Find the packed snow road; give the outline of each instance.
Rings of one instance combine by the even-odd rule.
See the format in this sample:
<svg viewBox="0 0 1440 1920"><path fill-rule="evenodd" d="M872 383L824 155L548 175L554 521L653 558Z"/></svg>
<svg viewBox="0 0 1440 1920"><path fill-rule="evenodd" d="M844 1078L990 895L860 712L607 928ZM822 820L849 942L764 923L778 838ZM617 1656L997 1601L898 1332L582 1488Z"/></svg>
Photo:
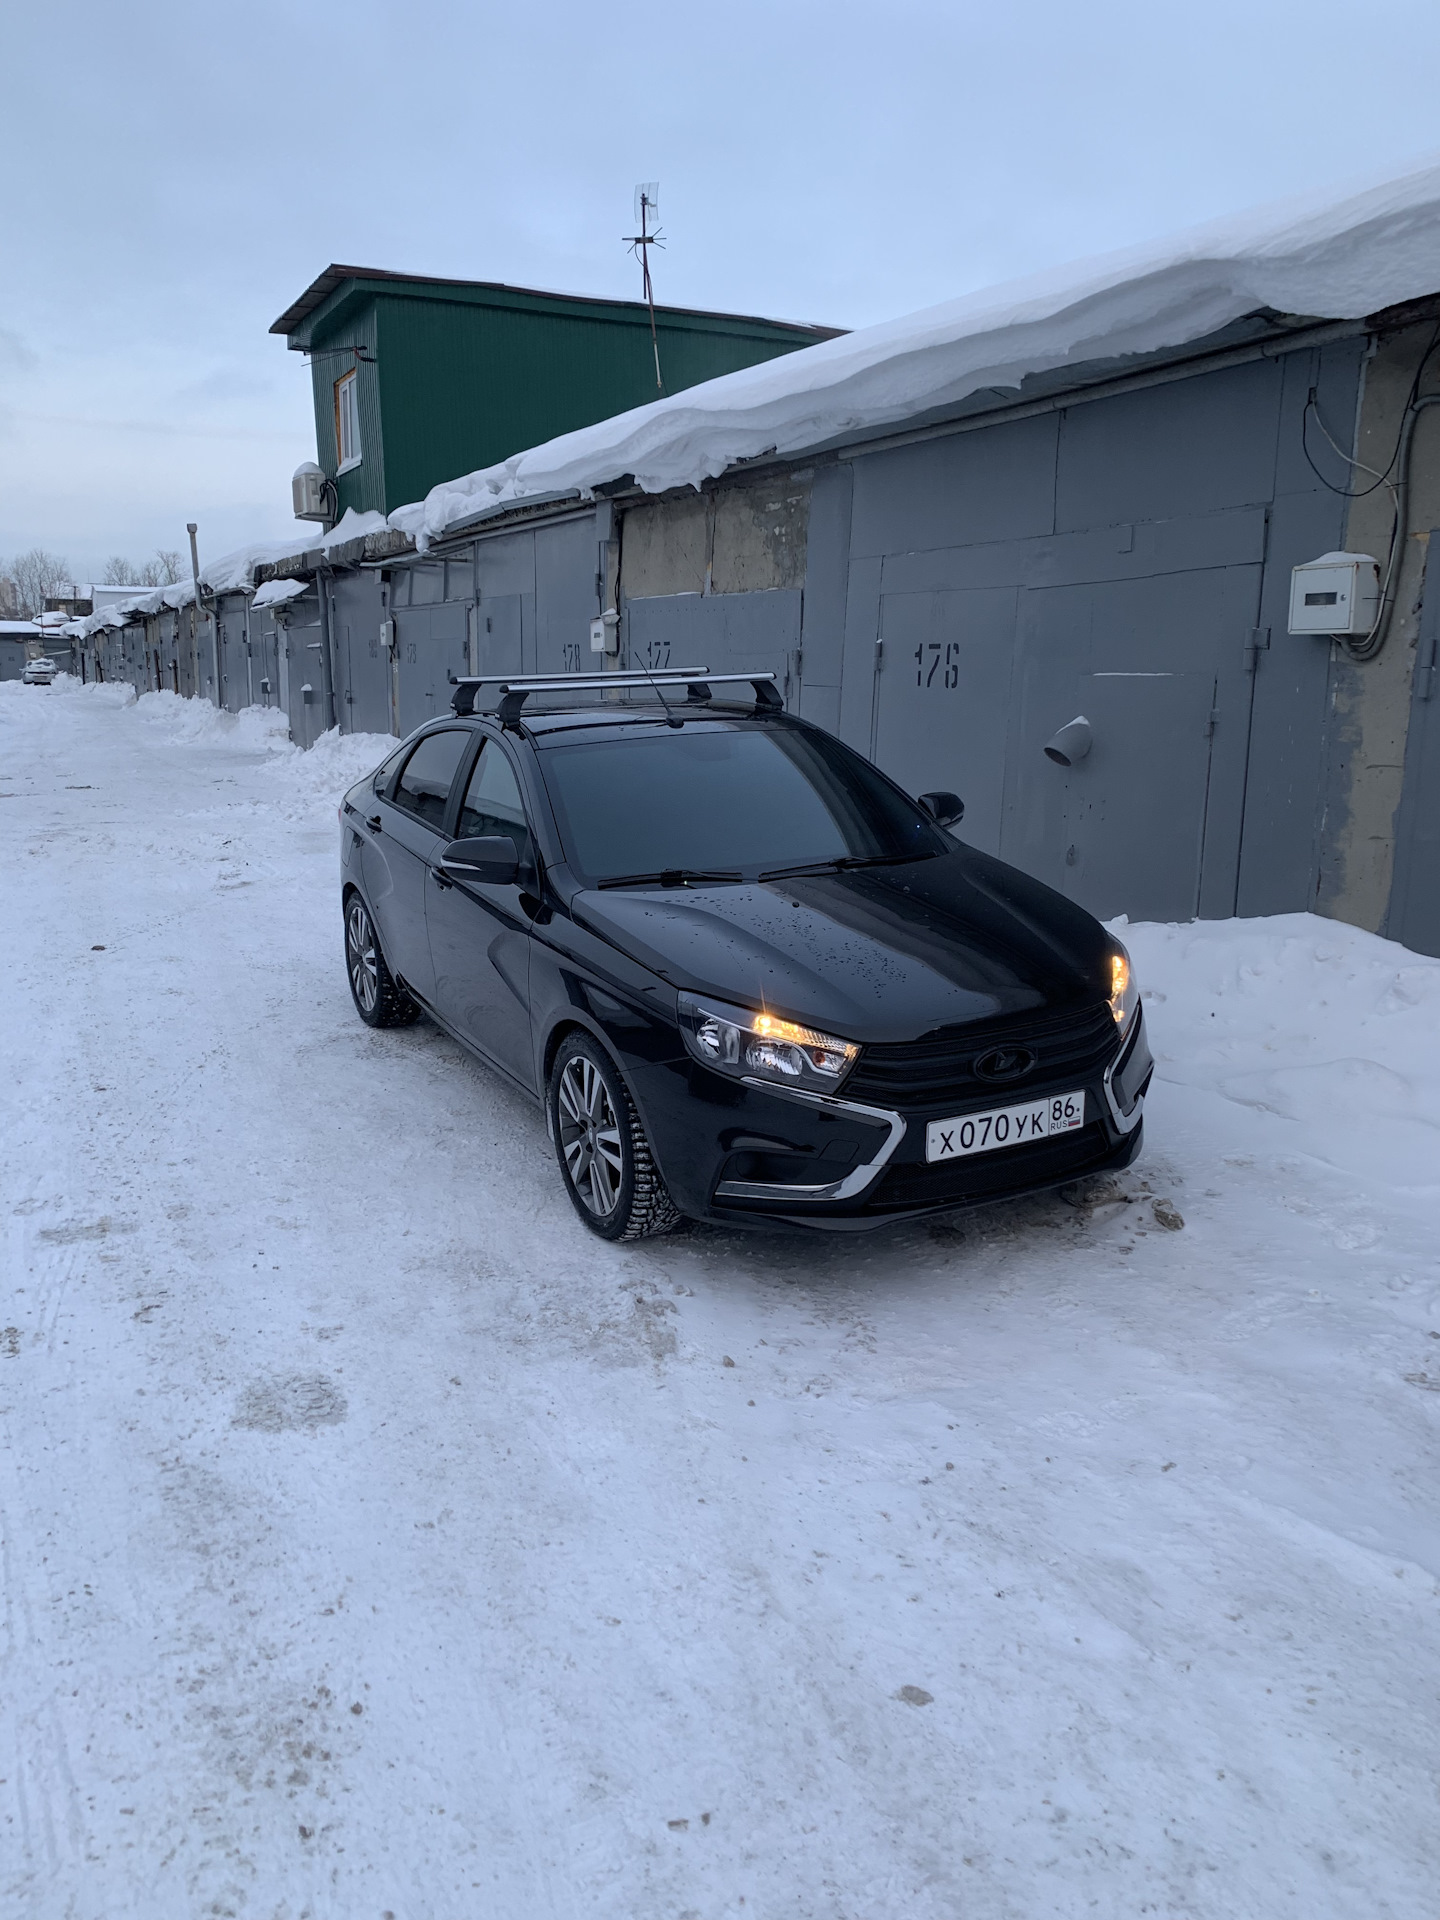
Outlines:
<svg viewBox="0 0 1440 1920"><path fill-rule="evenodd" d="M624 1249L588 1237L564 1197L539 1116L428 1025L375 1034L353 1016L341 963L334 800L379 744L329 739L301 757L258 717L62 682L53 690L0 686L0 854L9 974L3 1006L5 1286L0 1312L4 1630L0 1645L0 1911L19 1920L187 1920L203 1914L322 1920L589 1920L1041 1920L1042 1915L1431 1916L1436 1910L1440 1564L1434 1494L1440 1398L1440 964L1319 919L1129 929L1160 1063L1144 1161L1110 1189L836 1242L693 1234Z"/></svg>

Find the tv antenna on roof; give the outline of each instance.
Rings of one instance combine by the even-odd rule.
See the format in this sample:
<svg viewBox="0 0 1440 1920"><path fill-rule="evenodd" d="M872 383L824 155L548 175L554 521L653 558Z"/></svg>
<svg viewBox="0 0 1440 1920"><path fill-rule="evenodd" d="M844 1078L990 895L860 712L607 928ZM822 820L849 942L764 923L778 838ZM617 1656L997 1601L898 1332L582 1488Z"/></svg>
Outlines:
<svg viewBox="0 0 1440 1920"><path fill-rule="evenodd" d="M635 220L640 230L637 235L624 237L631 249L640 259L642 266L643 294L649 310L657 389L662 398L665 391L661 372L649 252L650 247L659 246L663 249L663 240L658 223L658 182L637 183L634 193Z"/></svg>

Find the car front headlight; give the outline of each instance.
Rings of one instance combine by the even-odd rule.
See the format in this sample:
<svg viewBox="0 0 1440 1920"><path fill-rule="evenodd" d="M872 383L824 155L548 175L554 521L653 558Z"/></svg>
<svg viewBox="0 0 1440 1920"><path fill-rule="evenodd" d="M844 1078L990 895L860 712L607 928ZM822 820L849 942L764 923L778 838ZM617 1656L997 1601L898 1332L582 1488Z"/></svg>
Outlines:
<svg viewBox="0 0 1440 1920"><path fill-rule="evenodd" d="M860 1053L858 1045L766 1012L706 1001L682 993L678 1008L681 1031L688 1051L705 1066L739 1077L754 1077L788 1085L833 1092Z"/></svg>
<svg viewBox="0 0 1440 1920"><path fill-rule="evenodd" d="M1140 999L1139 989L1128 953L1118 943L1108 957L1108 975L1109 1005L1117 1027L1122 1034L1128 1030Z"/></svg>

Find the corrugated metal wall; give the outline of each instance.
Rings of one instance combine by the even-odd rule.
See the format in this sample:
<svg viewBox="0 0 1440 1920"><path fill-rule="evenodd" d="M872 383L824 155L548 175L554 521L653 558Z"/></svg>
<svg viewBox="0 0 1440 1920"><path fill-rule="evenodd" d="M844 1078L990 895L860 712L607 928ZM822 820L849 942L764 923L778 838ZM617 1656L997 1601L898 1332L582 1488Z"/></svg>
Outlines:
<svg viewBox="0 0 1440 1920"><path fill-rule="evenodd" d="M312 351L311 370L315 412L318 462L335 479L340 513L353 508L357 513L391 510L403 501L385 498L386 453L381 414L381 393L377 377L377 319L373 304L346 318L336 330L323 336ZM360 464L339 477L334 396L337 381L350 370L355 370L362 458Z"/></svg>
<svg viewBox="0 0 1440 1920"><path fill-rule="evenodd" d="M602 306L556 311L533 305L476 304L383 296L376 301L380 396L385 418L385 490L389 510L422 497L436 483L501 460L510 454L653 400L657 394L649 321L643 311ZM671 393L808 344L804 338L734 321L659 315L657 333L666 390Z"/></svg>

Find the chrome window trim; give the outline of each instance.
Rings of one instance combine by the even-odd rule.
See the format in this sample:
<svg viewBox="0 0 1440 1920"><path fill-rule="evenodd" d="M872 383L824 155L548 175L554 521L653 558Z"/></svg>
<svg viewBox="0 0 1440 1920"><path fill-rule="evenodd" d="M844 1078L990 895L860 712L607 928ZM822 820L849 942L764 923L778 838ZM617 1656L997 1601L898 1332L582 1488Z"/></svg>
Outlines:
<svg viewBox="0 0 1440 1920"><path fill-rule="evenodd" d="M825 1110L842 1112L885 1123L890 1131L873 1159L855 1168L840 1181L822 1184L722 1181L716 1189L716 1198L732 1199L811 1201L844 1201L863 1193L882 1172L905 1135L907 1123L902 1114L823 1094L779 1086L757 1077L742 1076L741 1083L749 1088Z"/></svg>

